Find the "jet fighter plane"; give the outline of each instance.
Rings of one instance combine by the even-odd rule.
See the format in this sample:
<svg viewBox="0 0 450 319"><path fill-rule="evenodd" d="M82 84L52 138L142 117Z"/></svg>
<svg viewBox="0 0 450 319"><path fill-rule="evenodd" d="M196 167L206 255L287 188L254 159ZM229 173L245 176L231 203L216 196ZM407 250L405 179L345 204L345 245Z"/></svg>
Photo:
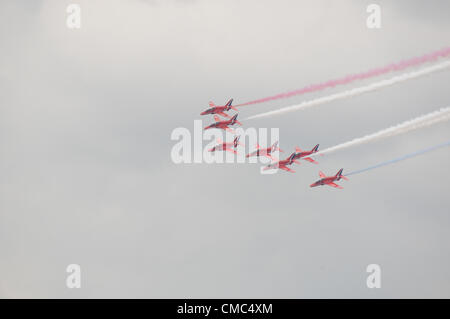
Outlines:
<svg viewBox="0 0 450 319"><path fill-rule="evenodd" d="M265 156L273 160L274 160L274 156L273 158L272 153L278 150L278 151L283 152L278 146L278 141L276 141L273 145L267 148L260 148L259 144L256 145L257 150L253 152L246 155L247 158L253 156Z"/></svg>
<svg viewBox="0 0 450 319"><path fill-rule="evenodd" d="M296 147L296 152L295 159L302 159L308 161L312 163L318 164L319 163L310 157L307 157L310 155L317 152L318 150L319 144L318 144L310 151L304 151L299 148L300 147Z"/></svg>
<svg viewBox="0 0 450 319"><path fill-rule="evenodd" d="M213 128L222 129L233 133L233 130L228 127L237 123L237 124L242 125L237 119L238 114L236 114L229 120L223 120L221 121L219 117L216 115L215 114L214 118L216 122L204 128L204 130L210 129Z"/></svg>
<svg viewBox="0 0 450 319"><path fill-rule="evenodd" d="M343 169L341 168L337 173L336 175L332 176L326 176L321 170L318 175L322 178L309 186L313 187L326 185L341 189L343 189L344 188L339 185L334 183L334 181L339 181L341 178L345 180L349 180L343 174L342 176Z"/></svg>
<svg viewBox="0 0 450 319"><path fill-rule="evenodd" d="M231 99L223 106L216 106L213 102L209 102L209 104L210 108L199 114L201 115L214 114L218 114L226 118L230 118L231 117L227 114L223 112L228 111L231 109L237 111L237 109L231 105L233 101L233 99Z"/></svg>
<svg viewBox="0 0 450 319"><path fill-rule="evenodd" d="M236 149L238 145L243 145L240 141L239 143L240 136L236 136L233 141L234 142L223 142L220 138L217 140L219 144L210 149L209 152L222 151L227 151L237 154Z"/></svg>
<svg viewBox="0 0 450 319"><path fill-rule="evenodd" d="M289 165L290 165L295 162L296 163L300 163L294 159L295 155L295 152L289 156L289 157L284 160L281 160L270 164L263 168L263 170L276 169L281 169L290 172L295 173L295 171L287 167Z"/></svg>

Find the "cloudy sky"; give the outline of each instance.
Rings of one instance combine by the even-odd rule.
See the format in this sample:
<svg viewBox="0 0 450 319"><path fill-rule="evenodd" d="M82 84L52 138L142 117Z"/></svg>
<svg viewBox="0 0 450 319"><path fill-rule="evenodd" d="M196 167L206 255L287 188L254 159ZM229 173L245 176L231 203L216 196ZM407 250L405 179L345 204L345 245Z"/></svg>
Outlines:
<svg viewBox="0 0 450 319"><path fill-rule="evenodd" d="M423 1L375 1L382 6L382 28L375 30L366 28L366 6L374 1L287 1L204 1L8 0L0 2L0 298L95 298L185 298L251 297L260 298L339 298L450 297L450 198L448 192L450 149L445 148L400 163L353 176L341 189L308 187L318 176L319 168L330 175L342 167L349 172L449 140L450 126L448 122L321 157L319 165L301 164L293 174L260 175L258 164L173 164L170 154L175 142L169 138L176 127L191 129L210 99L219 104L232 97L240 103L411 58L448 46L450 36L449 1L437 1L431 6ZM297 145L307 149L319 143L323 149L450 105L450 74L447 70L374 92L310 109L244 123L248 127L279 128L281 148L290 150ZM353 85L243 108L241 118L372 82L363 81ZM81 289L66 288L66 266L78 263L83 271ZM366 266L374 263L381 266L381 289L366 288ZM68 29L66 7L73 2L81 5L81 29Z"/></svg>

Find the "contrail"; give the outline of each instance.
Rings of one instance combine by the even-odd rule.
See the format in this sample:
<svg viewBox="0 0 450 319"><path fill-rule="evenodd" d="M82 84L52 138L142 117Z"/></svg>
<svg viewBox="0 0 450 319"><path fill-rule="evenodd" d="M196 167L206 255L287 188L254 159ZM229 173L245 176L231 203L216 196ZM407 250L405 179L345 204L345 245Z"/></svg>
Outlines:
<svg viewBox="0 0 450 319"><path fill-rule="evenodd" d="M446 61L444 62L415 71L407 73L361 87L352 89L342 92L319 98L303 102L297 105L290 106L275 110L254 115L247 118L245 120L267 117L283 113L306 109L307 108L342 99L351 97L376 90L409 80L430 74L450 67L450 61Z"/></svg>
<svg viewBox="0 0 450 319"><path fill-rule="evenodd" d="M370 142L380 139L405 133L409 131L428 126L441 122L445 121L450 119L450 106L445 108L441 108L440 110L432 112L404 122L386 129L384 129L375 133L358 138L352 140L326 149L322 151L316 153L310 156L314 156L322 154L327 154L353 146Z"/></svg>
<svg viewBox="0 0 450 319"><path fill-rule="evenodd" d="M361 80L377 76L396 71L400 71L410 67L417 66L425 63L434 61L442 57L446 57L450 55L450 47L448 47L425 55L385 66L380 68L376 68L362 73L349 75L345 77L318 84L311 85L304 88L267 97L240 104L235 106L243 106L261 103L302 94L319 91L328 88L351 83L357 80Z"/></svg>
<svg viewBox="0 0 450 319"><path fill-rule="evenodd" d="M408 154L398 158L380 163L366 168L350 172L344 175L348 176L357 174L370 170L374 169L391 164L401 161L427 153L446 146L450 146L450 141L448 141L448 142L436 145L425 149Z"/></svg>

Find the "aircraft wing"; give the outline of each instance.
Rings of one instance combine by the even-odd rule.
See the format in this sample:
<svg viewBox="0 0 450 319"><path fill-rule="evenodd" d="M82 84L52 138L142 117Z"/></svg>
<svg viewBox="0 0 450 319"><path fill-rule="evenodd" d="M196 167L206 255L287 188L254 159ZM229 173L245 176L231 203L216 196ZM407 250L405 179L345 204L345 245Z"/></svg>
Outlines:
<svg viewBox="0 0 450 319"><path fill-rule="evenodd" d="M319 175L321 178L325 178L327 176L321 171L319 171Z"/></svg>
<svg viewBox="0 0 450 319"><path fill-rule="evenodd" d="M279 168L292 173L295 173L295 171L285 166L280 166Z"/></svg>
<svg viewBox="0 0 450 319"><path fill-rule="evenodd" d="M226 118L230 118L231 117L227 114L223 112L219 112L216 114L218 114Z"/></svg>
<svg viewBox="0 0 450 319"><path fill-rule="evenodd" d="M220 122L222 120L216 115L214 115L214 119L216 122Z"/></svg>
<svg viewBox="0 0 450 319"><path fill-rule="evenodd" d="M313 159L309 157L304 157L306 158L302 158L305 160L315 164L318 164L318 162Z"/></svg>
<svg viewBox="0 0 450 319"><path fill-rule="evenodd" d="M340 189L342 189L344 188L334 183L328 183L327 185Z"/></svg>

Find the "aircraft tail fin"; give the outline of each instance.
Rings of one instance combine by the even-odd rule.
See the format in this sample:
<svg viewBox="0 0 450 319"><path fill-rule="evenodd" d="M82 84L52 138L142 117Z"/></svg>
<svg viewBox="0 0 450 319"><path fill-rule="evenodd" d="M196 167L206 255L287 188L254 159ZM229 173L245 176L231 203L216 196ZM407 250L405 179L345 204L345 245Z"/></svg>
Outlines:
<svg viewBox="0 0 450 319"><path fill-rule="evenodd" d="M242 125L237 119L238 114L235 114L231 119L231 123L232 125L236 123L242 126Z"/></svg>
<svg viewBox="0 0 450 319"><path fill-rule="evenodd" d="M312 150L312 152L317 152L319 147L319 144L317 144Z"/></svg>
<svg viewBox="0 0 450 319"><path fill-rule="evenodd" d="M284 152L283 150L279 148L278 143L280 142L276 141L272 146L272 152L278 151L280 152Z"/></svg>
<svg viewBox="0 0 450 319"><path fill-rule="evenodd" d="M345 180L348 180L348 178L343 175L342 176L343 168L341 168L336 175L337 176L337 180L340 180L341 178Z"/></svg>
<svg viewBox="0 0 450 319"><path fill-rule="evenodd" d="M278 147L278 141L277 141L273 143L271 149L273 150L271 151L276 151Z"/></svg>
<svg viewBox="0 0 450 319"><path fill-rule="evenodd" d="M239 135L237 136L236 136L233 142L234 147L236 148L240 143L239 141L240 137Z"/></svg>
<svg viewBox="0 0 450 319"><path fill-rule="evenodd" d="M226 105L226 109L228 112L231 108L232 109L236 111L238 111L237 108L236 108L233 106L232 105L233 99L231 99L226 103L225 107Z"/></svg>
<svg viewBox="0 0 450 319"><path fill-rule="evenodd" d="M289 159L289 163L292 164L294 162L295 154L296 156L295 152L291 154L288 159ZM298 164L300 164L299 162Z"/></svg>

